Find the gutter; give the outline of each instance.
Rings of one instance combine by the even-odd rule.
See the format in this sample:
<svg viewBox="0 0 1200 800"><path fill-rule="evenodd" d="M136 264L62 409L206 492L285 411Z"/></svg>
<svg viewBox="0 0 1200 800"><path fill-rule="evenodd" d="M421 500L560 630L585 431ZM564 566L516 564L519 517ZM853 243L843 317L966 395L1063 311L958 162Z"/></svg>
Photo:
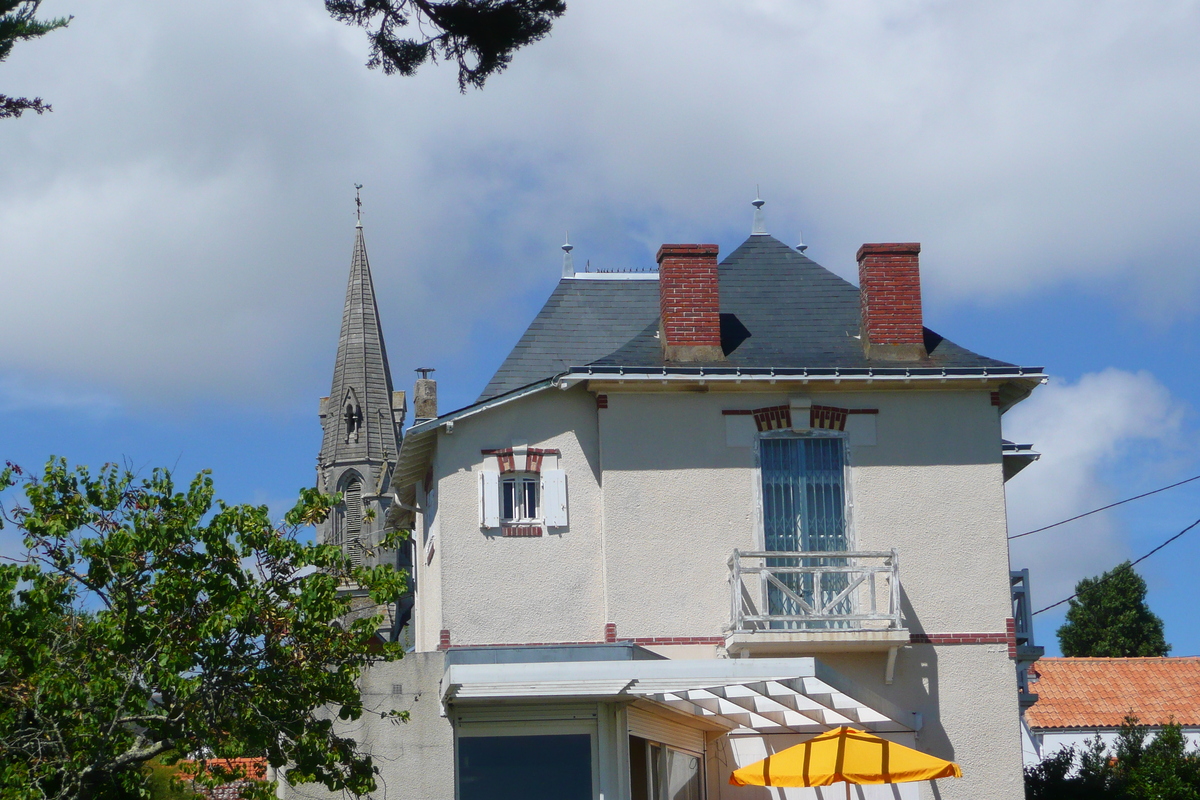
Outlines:
<svg viewBox="0 0 1200 800"><path fill-rule="evenodd" d="M863 381L910 382L914 380L946 382L950 381L1014 379L1044 383L1048 380L1043 367L989 367L967 368L909 367L830 368L662 367L589 366L585 367L572 367L552 380L553 385L564 390L587 380L613 378L627 382L649 381L668 382L688 381L729 382L763 381L774 383L780 380L825 381L840 382L844 380Z"/></svg>

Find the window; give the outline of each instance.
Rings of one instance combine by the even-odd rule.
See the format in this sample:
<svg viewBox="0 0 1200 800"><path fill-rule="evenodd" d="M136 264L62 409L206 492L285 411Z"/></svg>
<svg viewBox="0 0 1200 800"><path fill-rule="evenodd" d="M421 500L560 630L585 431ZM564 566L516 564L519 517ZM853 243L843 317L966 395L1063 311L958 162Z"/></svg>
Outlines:
<svg viewBox="0 0 1200 800"><path fill-rule="evenodd" d="M591 735L585 733L574 734L505 736L461 736L458 740L458 795L461 800L525 800L529 798L552 798L556 800L593 800L592 751Z"/></svg>
<svg viewBox="0 0 1200 800"><path fill-rule="evenodd" d="M568 527L567 486L565 472L560 469L544 469L539 472L499 472L484 470L479 472L479 512L480 528L487 529L502 527L543 525L548 528Z"/></svg>
<svg viewBox="0 0 1200 800"><path fill-rule="evenodd" d="M363 562L362 531L364 514L363 509L361 479L356 475L352 475L346 481L342 489L343 501L335 516L334 525L334 538L331 543L341 545L347 558L360 567Z"/></svg>
<svg viewBox="0 0 1200 800"><path fill-rule="evenodd" d="M784 553L799 552L845 553L849 549L845 484L846 454L845 437L814 435L763 437L759 443L759 451L765 550ZM779 573L776 577L788 587L788 592L774 584L767 586L767 605L771 615L794 617L803 615L804 607L788 594L799 596L808 606L824 606L841 595L848 585L846 574L835 571L820 576L820 597L816 596L816 573L822 568L844 567L848 563L844 557L831 556L818 558L768 558L765 566L789 569L800 567L805 570ZM771 627L828 627L830 623L822 620L772 621ZM836 614L851 614L851 599L847 596L831 611Z"/></svg>
<svg viewBox="0 0 1200 800"><path fill-rule="evenodd" d="M524 475L506 476L501 480L502 509L501 522L532 522L539 519L539 476L526 474Z"/></svg>
<svg viewBox="0 0 1200 800"><path fill-rule="evenodd" d="M699 756L649 741L641 737L631 735L629 739L631 791L632 800L700 800L702 787L701 760Z"/></svg>

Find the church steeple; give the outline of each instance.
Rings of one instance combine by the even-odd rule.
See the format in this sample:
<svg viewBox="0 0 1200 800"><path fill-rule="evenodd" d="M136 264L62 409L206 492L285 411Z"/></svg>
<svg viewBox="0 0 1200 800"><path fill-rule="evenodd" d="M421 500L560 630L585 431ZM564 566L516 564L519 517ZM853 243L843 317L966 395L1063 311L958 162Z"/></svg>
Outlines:
<svg viewBox="0 0 1200 800"><path fill-rule="evenodd" d="M361 219L357 224L331 391L322 408L324 435L320 456L327 492L341 491L335 475L351 465L359 468L365 490L371 494L385 494L387 474L398 453L398 418L403 412L403 399L393 396L393 388L366 249ZM396 400L401 408L393 408Z"/></svg>

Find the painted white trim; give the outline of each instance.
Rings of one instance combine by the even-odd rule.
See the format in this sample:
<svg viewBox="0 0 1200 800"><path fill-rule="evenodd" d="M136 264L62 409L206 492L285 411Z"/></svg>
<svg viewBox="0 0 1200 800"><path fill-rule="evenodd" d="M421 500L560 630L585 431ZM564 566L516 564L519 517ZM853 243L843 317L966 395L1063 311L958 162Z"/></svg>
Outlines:
<svg viewBox="0 0 1200 800"><path fill-rule="evenodd" d="M576 273L571 276L564 276L564 280L659 280L659 272L654 272L640 272L610 273L594 272Z"/></svg>

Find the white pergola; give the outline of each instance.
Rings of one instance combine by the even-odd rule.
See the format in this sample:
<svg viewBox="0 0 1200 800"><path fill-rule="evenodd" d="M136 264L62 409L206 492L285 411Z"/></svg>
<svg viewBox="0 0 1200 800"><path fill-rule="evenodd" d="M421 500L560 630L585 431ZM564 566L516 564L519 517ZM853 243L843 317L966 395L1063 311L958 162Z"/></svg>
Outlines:
<svg viewBox="0 0 1200 800"><path fill-rule="evenodd" d="M875 732L911 732L917 728L917 717L844 678L814 658L747 659L570 661L528 663L450 664L443 677L441 691L443 704L483 705L504 701L536 702L582 700L605 702L641 699L654 702L728 730L732 734L819 733L843 724Z"/></svg>

